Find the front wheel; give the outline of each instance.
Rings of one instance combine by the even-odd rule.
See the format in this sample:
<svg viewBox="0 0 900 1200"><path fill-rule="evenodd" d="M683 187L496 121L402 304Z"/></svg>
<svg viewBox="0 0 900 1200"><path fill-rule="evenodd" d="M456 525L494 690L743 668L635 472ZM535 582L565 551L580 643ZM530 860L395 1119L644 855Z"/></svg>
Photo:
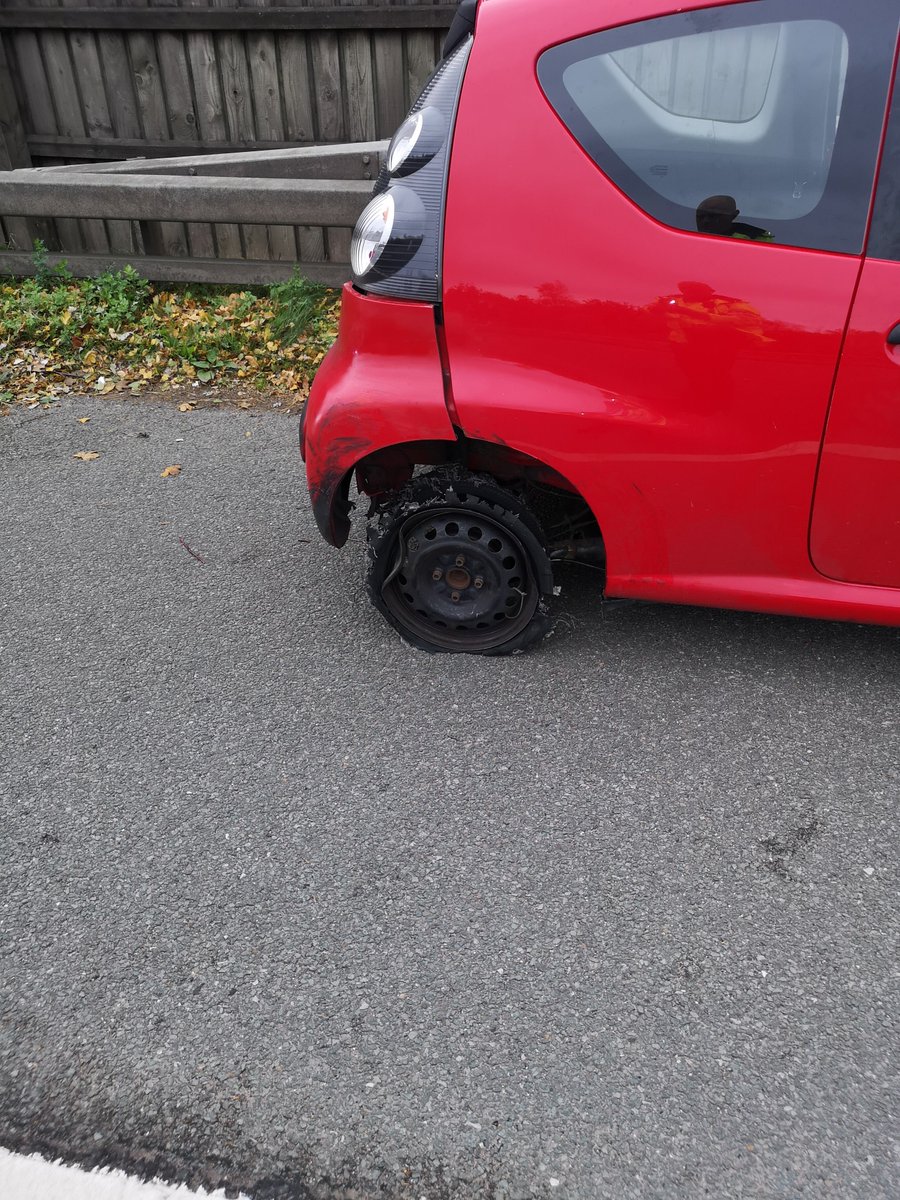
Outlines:
<svg viewBox="0 0 900 1200"><path fill-rule="evenodd" d="M439 468L411 480L403 489L382 499L370 523L368 586L370 599L405 640L428 651L502 655L521 652L540 641L551 629L548 605L553 593L552 569L538 523L521 499L488 478L448 468Z"/></svg>

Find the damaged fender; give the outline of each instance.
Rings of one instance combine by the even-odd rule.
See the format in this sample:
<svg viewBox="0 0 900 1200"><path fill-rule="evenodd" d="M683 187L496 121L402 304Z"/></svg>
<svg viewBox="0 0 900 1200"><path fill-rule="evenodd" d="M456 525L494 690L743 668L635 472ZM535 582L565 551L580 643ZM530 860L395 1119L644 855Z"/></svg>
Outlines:
<svg viewBox="0 0 900 1200"><path fill-rule="evenodd" d="M433 306L364 295L348 283L344 288L338 338L318 371L301 423L301 447L315 519L324 539L336 547L344 545L349 534L349 488L353 470L366 456L400 443L426 440L457 442L445 402L443 375Z"/></svg>

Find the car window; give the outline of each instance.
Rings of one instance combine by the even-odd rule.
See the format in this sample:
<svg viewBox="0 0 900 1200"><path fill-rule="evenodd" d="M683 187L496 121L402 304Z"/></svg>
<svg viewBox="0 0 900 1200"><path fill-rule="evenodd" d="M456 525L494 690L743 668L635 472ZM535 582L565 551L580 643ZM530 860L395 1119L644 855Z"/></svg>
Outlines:
<svg viewBox="0 0 900 1200"><path fill-rule="evenodd" d="M897 31L897 5L887 0L867 0L866 6L848 6L844 0L762 0L664 17L580 38L549 50L539 59L539 80L551 104L597 165L643 209L666 224L707 235L861 253Z"/></svg>
<svg viewBox="0 0 900 1200"><path fill-rule="evenodd" d="M900 261L900 89L900 76L895 80L891 113L888 124L876 196L868 249L868 257Z"/></svg>

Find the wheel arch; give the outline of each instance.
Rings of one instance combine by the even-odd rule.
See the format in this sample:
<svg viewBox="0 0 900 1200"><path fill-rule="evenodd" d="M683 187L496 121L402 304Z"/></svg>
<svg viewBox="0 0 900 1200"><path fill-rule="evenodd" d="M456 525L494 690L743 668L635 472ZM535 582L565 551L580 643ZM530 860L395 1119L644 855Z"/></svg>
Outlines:
<svg viewBox="0 0 900 1200"><path fill-rule="evenodd" d="M500 482L543 485L579 499L589 511L591 507L581 492L565 475L547 463L504 443L468 438L459 430L455 443L440 441L405 442L393 444L361 457L353 468L360 492L372 498L403 486L419 467L456 464L472 472L491 475Z"/></svg>
<svg viewBox="0 0 900 1200"><path fill-rule="evenodd" d="M354 477L360 494L375 500L404 486L419 468L455 464L468 471L490 475L502 484L531 486L550 489L580 504L593 520L598 538L603 538L601 522L583 494L569 479L553 466L504 443L468 438L457 430L457 440L425 440L398 442L359 455L351 465L332 477L312 496L318 527L332 544L339 547L344 545L349 535L351 514L354 506L350 498L350 487Z"/></svg>

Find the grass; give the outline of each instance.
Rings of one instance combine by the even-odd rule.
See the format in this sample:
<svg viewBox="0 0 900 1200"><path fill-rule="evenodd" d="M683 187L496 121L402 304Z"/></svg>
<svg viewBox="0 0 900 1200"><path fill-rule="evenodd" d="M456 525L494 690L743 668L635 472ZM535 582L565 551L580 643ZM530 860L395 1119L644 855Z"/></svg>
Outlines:
<svg viewBox="0 0 900 1200"><path fill-rule="evenodd" d="M34 277L0 283L0 409L16 404L50 403L63 393L104 394L191 386L272 394L300 402L307 395L313 375L336 334L340 294L296 276L271 288L236 291L202 286L157 287L147 282L131 267L90 280L74 279L64 267L49 268L42 246L37 245Z"/></svg>
<svg viewBox="0 0 900 1200"><path fill-rule="evenodd" d="M290 344L295 342L313 326L320 312L332 293L325 286L313 283L296 272L287 282L275 285L270 289L269 296L274 308L274 315L271 326L272 335L276 340Z"/></svg>

